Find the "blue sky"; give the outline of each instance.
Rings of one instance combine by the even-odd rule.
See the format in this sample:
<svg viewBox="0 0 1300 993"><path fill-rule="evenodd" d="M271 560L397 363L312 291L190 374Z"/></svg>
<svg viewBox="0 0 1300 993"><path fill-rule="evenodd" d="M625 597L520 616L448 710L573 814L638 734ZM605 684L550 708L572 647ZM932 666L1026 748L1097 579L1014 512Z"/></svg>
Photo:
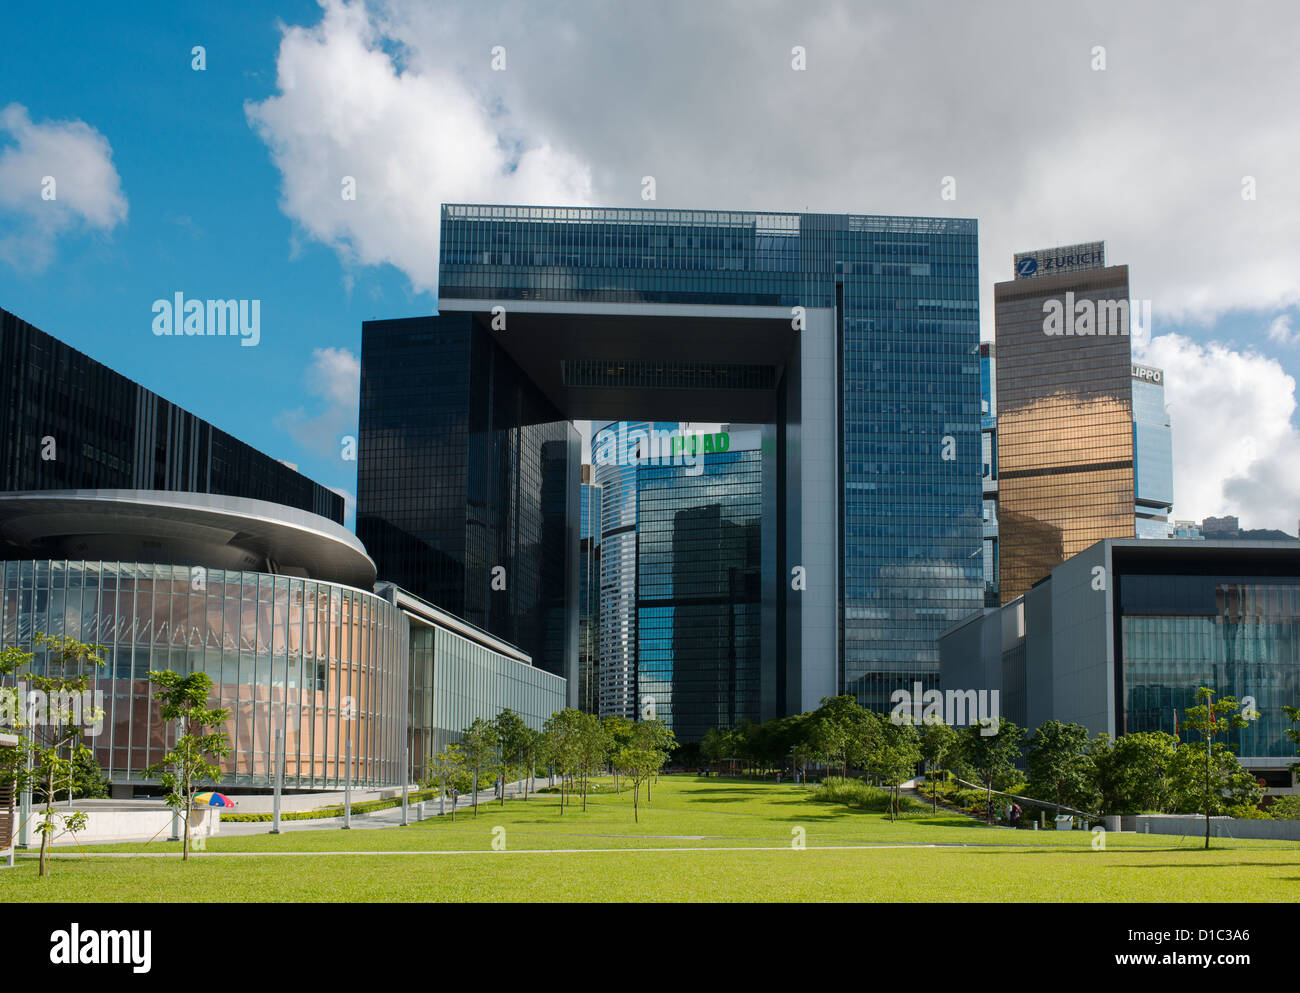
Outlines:
<svg viewBox="0 0 1300 993"><path fill-rule="evenodd" d="M1290 3L1259 3L1248 18L1225 21L1213 4L1132 6L1107 0L1076 10L1009 1L983 12L957 2L913 10L892 3L664 0L651 11L630 4L325 0L321 2L40 6L6 13L9 44L0 72L0 305L329 486L355 493L355 464L339 458L338 437L355 430L355 380L362 320L435 311L438 204L455 201L641 205L642 176L656 175L659 206L975 216L980 220L983 337L991 337L992 283L1010 276L1012 252L1105 238L1109 263L1130 263L1133 296L1152 300L1156 339L1136 358L1165 368L1175 436L1176 517L1238 512L1248 526L1295 528L1300 511L1300 431L1296 427L1295 378L1300 369L1300 191L1292 181L1300 144L1286 96L1300 90L1300 71L1290 47L1300 16ZM261 343L254 349L225 338L157 338L150 332L154 300L187 297L261 300ZM48 171L60 174L59 212L41 212L34 183ZM340 199L340 176L357 177L357 201ZM806 47L806 71L791 70L792 45ZM957 201L938 196L945 176L956 176ZM505 72L490 66L496 45L509 52ZM206 70L191 69L193 46L205 46ZM1257 200L1239 195L1245 175L1256 178ZM59 137L62 156L41 150L46 136Z"/></svg>
<svg viewBox="0 0 1300 993"><path fill-rule="evenodd" d="M372 267L349 293L335 251L310 239L294 238L294 224L278 208L280 178L263 143L248 125L243 104L273 91L280 32L264 4L205 5L203 10L177 11L173 4L134 4L129 21L112 17L112 5L51 5L18 15L23 43L9 47L0 65L0 104L24 105L34 122L83 120L108 139L130 215L109 232L74 232L59 239L55 263L37 273L0 262L0 305L149 388L324 483L355 492L355 466L298 443L277 423L288 410L317 416L327 403L310 391L307 376L313 349L340 348L359 354L362 320L433 312L434 294L413 292L408 279L392 266ZM262 335L258 347L241 347L235 338L158 338L151 333L152 302L179 291L193 298L260 299ZM289 3L277 7L281 19L312 21L320 15L315 3ZM206 46L207 70L191 70L193 45Z"/></svg>

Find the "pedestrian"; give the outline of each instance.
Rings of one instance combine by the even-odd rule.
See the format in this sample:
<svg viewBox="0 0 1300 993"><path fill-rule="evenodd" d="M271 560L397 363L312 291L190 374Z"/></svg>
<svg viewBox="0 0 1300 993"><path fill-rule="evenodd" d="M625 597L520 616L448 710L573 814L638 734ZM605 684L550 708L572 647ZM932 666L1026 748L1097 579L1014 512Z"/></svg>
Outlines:
<svg viewBox="0 0 1300 993"><path fill-rule="evenodd" d="M1022 814L1022 808L1017 803L1013 803L1011 810L1011 827L1018 827Z"/></svg>

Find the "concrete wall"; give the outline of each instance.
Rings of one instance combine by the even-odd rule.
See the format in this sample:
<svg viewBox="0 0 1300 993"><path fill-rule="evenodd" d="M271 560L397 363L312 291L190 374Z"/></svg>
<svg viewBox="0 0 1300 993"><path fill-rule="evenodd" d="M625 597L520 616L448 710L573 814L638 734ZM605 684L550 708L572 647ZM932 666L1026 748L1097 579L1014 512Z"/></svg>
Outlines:
<svg viewBox="0 0 1300 993"><path fill-rule="evenodd" d="M1028 591L1024 598L1024 610L1026 634L1026 726L1031 730L1052 717L1054 678L1052 636L1052 602L1050 586L1039 586Z"/></svg>
<svg viewBox="0 0 1300 993"><path fill-rule="evenodd" d="M1300 841L1300 820L1267 820L1239 819L1228 817L1211 817L1211 837L1269 839ZM1204 837L1204 817L1199 815L1136 815L1121 817L1121 829L1141 833L1197 837Z"/></svg>
<svg viewBox="0 0 1300 993"><path fill-rule="evenodd" d="M985 608L959 626L948 631L939 641L940 667L940 688L944 690L1002 690L1002 628L1005 611L995 608Z"/></svg>
<svg viewBox="0 0 1300 993"><path fill-rule="evenodd" d="M86 828L73 834L61 829L61 821L54 821L60 827L51 837L52 844L97 844L134 839L149 839L165 841L171 837L172 811L159 801L136 802L103 802L101 806L90 802L74 802L73 810L81 810L87 814ZM196 808L190 826L191 838L212 836L220 832L216 808ZM29 851L38 848L40 843L39 825L42 816L40 810L34 810L28 822ZM66 813L69 809L63 804L56 809L60 813ZM183 823L178 823L178 827L183 830Z"/></svg>
<svg viewBox="0 0 1300 993"><path fill-rule="evenodd" d="M1114 711L1114 646L1110 636L1112 628L1112 577L1107 545L1098 543L1056 567L1050 581L1053 672L1051 713L1058 721L1082 723L1093 735L1104 731L1114 737L1116 731L1116 717ZM1104 568L1104 589L1093 589L1095 567Z"/></svg>
<svg viewBox="0 0 1300 993"><path fill-rule="evenodd" d="M806 567L807 590L795 595L802 599L802 684L800 696L790 701L796 713L817 708L822 698L840 693L838 650L839 635L838 592L840 573L839 555L838 386L835 316L834 309L819 308L807 310L806 329L802 334L800 362L799 457L802 557L794 563Z"/></svg>

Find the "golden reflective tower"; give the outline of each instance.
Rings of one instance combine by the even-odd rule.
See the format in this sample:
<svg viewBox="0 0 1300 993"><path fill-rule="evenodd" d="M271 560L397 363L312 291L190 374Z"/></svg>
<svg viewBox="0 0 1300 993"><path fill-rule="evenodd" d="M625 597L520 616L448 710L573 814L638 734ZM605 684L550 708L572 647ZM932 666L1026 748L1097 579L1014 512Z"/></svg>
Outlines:
<svg viewBox="0 0 1300 993"><path fill-rule="evenodd" d="M1134 538L1134 463L1128 266L1104 267L1101 244L1017 255L1017 279L995 284L998 420L997 440L1001 603L1021 595L1059 563L1104 538Z"/></svg>

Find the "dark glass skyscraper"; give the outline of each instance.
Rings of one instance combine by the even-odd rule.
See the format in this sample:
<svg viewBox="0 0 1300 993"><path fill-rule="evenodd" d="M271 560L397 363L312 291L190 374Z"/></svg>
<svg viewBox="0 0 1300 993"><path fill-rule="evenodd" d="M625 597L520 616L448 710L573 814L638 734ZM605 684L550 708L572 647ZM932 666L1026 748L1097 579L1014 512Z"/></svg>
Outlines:
<svg viewBox="0 0 1300 993"><path fill-rule="evenodd" d="M637 572L637 680L640 699L653 698L656 716L668 723L680 741L698 741L709 728L732 728L741 720L760 721L762 452L731 450L702 457L697 475L682 466L646 466L638 473Z"/></svg>
<svg viewBox="0 0 1300 993"><path fill-rule="evenodd" d="M764 477L763 616L762 717L814 707L823 696L849 691L868 705L886 709L891 689L937 678L936 634L982 604L977 229L970 219L741 212L445 205L442 214L439 310L422 329L432 342L469 319L485 330L499 317L498 342L563 418L682 420L762 424L774 471ZM450 473L428 474L410 440L372 437L385 454L362 455L358 527L385 575L395 574L377 532L390 527L407 535L416 523L393 510L402 486L430 520L457 515ZM438 404L430 394L466 376L463 349L454 365L381 358L372 343L363 354L363 447L369 406L396 423L403 416L390 408ZM393 364L384 389L373 389L365 366ZM367 460L394 481L370 484Z"/></svg>
<svg viewBox="0 0 1300 993"><path fill-rule="evenodd" d="M342 496L244 443L6 311L0 309L0 489L9 491L93 489L157 490L204 493L264 500L315 513L341 524L345 520Z"/></svg>
<svg viewBox="0 0 1300 993"><path fill-rule="evenodd" d="M582 467L583 479L580 502L578 656L578 708L589 713L599 713L600 616L601 550L601 487L592 483L590 464Z"/></svg>
<svg viewBox="0 0 1300 993"><path fill-rule="evenodd" d="M508 357L474 316L462 315L367 322L363 326L357 532L386 579L529 652L536 666L571 678L571 692L576 692L577 594L576 548L581 447L580 436Z"/></svg>

